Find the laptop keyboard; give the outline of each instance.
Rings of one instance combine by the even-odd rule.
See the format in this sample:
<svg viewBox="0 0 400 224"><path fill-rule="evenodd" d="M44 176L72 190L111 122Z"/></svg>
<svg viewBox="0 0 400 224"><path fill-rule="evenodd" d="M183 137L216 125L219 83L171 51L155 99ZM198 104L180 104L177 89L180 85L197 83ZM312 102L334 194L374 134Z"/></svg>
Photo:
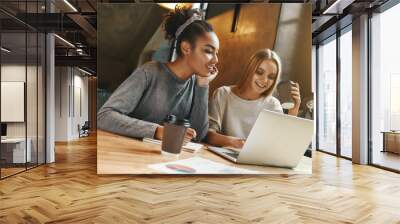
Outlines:
<svg viewBox="0 0 400 224"><path fill-rule="evenodd" d="M236 158L240 155L239 154L238 152L224 152L222 153L226 154L231 157Z"/></svg>

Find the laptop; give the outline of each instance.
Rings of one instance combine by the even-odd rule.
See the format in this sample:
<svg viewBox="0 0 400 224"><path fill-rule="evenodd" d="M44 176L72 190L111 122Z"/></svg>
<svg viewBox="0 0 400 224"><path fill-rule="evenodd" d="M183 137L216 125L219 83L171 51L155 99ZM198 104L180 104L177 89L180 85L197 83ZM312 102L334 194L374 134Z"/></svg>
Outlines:
<svg viewBox="0 0 400 224"><path fill-rule="evenodd" d="M297 166L302 157L306 151L312 140L314 129L312 120L305 119L266 110L263 110L259 115L242 149L238 151L227 148L208 146L209 150L235 163L256 165L273 166L289 168L293 168Z"/></svg>

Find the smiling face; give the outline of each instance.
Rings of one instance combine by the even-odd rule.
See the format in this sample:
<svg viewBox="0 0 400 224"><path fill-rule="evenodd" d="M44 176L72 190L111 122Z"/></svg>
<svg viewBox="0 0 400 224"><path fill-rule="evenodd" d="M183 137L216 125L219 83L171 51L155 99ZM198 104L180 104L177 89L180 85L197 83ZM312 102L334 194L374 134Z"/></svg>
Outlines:
<svg viewBox="0 0 400 224"><path fill-rule="evenodd" d="M218 58L217 56L219 48L219 42L218 38L214 32L206 32L205 34L197 38L196 43L195 41L195 46L191 46L188 42L184 42L181 46L183 54L189 66L194 72L197 75L204 77L208 77L216 70L215 67L218 62Z"/></svg>
<svg viewBox="0 0 400 224"><path fill-rule="evenodd" d="M274 85L276 81L278 73L278 69L277 65L273 60L269 59L265 60L263 60L260 65L256 68L253 75L249 76L249 80L247 80L246 85L246 87L250 89L256 93L262 95L271 88L273 88Z"/></svg>

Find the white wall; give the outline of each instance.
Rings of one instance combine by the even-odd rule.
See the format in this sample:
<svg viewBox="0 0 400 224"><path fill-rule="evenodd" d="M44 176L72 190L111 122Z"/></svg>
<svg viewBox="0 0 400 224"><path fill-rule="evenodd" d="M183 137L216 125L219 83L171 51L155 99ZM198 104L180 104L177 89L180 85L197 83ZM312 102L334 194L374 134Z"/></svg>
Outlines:
<svg viewBox="0 0 400 224"><path fill-rule="evenodd" d="M89 106L88 99L88 77L86 76L84 77L79 75L75 75L75 82L74 84L76 88L80 88L81 92L81 100L80 98L81 104L81 114L78 115L80 116L76 116L78 120L79 123L82 124L86 121L88 121L88 104ZM76 115L79 111L76 110Z"/></svg>
<svg viewBox="0 0 400 224"><path fill-rule="evenodd" d="M25 64L23 65L14 64L10 65L2 65L1 68L1 81L18 81L25 82L26 69ZM25 122L9 122L11 123L7 123L7 137L25 137ZM1 110L6 110L6 108L1 108ZM28 70L30 69L29 67Z"/></svg>
<svg viewBox="0 0 400 224"><path fill-rule="evenodd" d="M55 137L55 141L70 141L79 138L78 128L78 124L82 126L88 119L88 78L81 72L75 68L69 67L56 67L56 75L55 108L55 122L56 128Z"/></svg>
<svg viewBox="0 0 400 224"><path fill-rule="evenodd" d="M26 74L28 79L27 94L27 110L28 132L28 137L30 137L29 134L34 132L36 137L36 131L37 113L36 115L37 99L36 86L37 82L36 77L36 66L29 66L25 67L25 65L13 64L7 64L1 66L1 81L14 81L23 82L27 83L25 79ZM25 137L25 122L7 122L7 137ZM7 108L1 108L1 110L7 110ZM39 105L40 108L42 105Z"/></svg>
<svg viewBox="0 0 400 224"><path fill-rule="evenodd" d="M68 91L70 81L69 80L70 78L68 74L68 67L56 67L55 70L55 137L55 141L68 141L68 119L69 115L68 108L69 107L68 100L69 100Z"/></svg>
<svg viewBox="0 0 400 224"><path fill-rule="evenodd" d="M24 82L26 86L26 104L22 108L24 114L26 111L26 120L22 122L7 122L7 137L12 138L24 138L26 134L31 144L30 146L32 153L33 162L37 162L35 158L39 158L39 163L44 163L44 144L45 146L44 137L45 132L44 130L45 122L43 109L44 111L44 84L43 80L44 76L42 72L42 67L38 67L29 65L26 68L25 64L15 64L3 64L1 67L1 81L8 82ZM7 110L11 110L11 108L1 108L2 111ZM38 157L36 153L40 153ZM6 95L1 97L7 97Z"/></svg>

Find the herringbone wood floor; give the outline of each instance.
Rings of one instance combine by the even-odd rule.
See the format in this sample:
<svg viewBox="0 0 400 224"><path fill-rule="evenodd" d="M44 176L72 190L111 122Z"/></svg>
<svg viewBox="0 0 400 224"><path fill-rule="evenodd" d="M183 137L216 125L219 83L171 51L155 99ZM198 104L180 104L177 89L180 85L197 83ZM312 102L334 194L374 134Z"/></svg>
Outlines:
<svg viewBox="0 0 400 224"><path fill-rule="evenodd" d="M400 223L400 175L381 170L373 167L353 165L348 161L317 152L314 156L313 175L277 176L234 176L230 177L212 176L177 177L163 176L96 176L96 139L92 137L67 144L57 144L56 163L40 167L7 179L0 181L0 223L173 223L375 223Z"/></svg>

